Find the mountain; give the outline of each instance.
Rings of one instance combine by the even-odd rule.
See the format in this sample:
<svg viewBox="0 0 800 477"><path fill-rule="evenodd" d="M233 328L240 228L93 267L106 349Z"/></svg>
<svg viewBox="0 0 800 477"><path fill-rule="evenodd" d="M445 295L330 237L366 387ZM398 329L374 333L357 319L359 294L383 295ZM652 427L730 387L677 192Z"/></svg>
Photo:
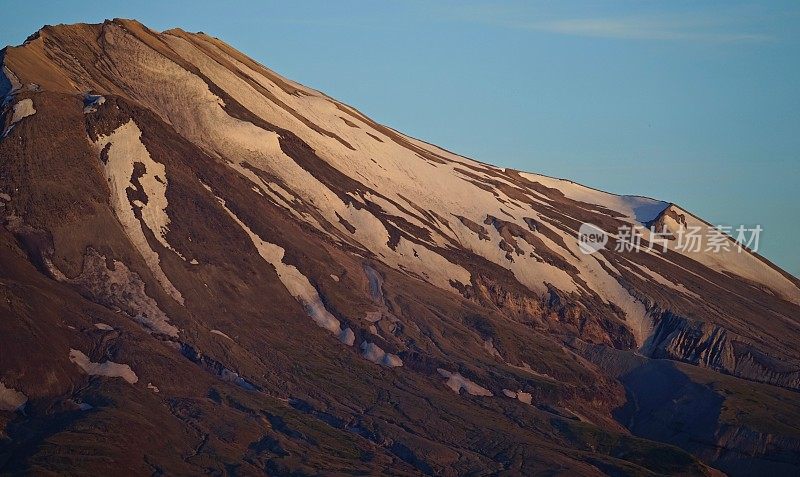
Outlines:
<svg viewBox="0 0 800 477"><path fill-rule="evenodd" d="M129 19L94 24L46 26L20 46L2 50L0 185L0 472L102 474L380 474L745 475L797 472L800 467L800 281L726 236L716 241L730 250L682 250L680 231L691 226L708 236L714 229L677 205L643 197L617 196L566 181L477 162L400 133L323 94L282 77L212 36L175 29L159 33ZM577 240L584 223L608 241L594 253ZM645 229L643 250L628 250L617 231Z"/></svg>

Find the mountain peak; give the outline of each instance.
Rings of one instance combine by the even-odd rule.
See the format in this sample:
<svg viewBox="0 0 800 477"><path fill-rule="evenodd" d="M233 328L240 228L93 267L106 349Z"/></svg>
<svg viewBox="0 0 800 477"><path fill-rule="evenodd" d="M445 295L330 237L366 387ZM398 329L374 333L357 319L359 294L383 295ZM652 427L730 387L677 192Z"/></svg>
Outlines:
<svg viewBox="0 0 800 477"><path fill-rule="evenodd" d="M622 232L654 224L705 223L671 203L645 197L611 194L568 181L484 164L395 131L339 101L283 77L217 39L176 29L158 33L133 20L116 19L99 24L44 27L37 38L5 51L2 60L3 123L0 144L0 280L2 323L0 402L13 442L9 470L32 469L29 459L68 433L75 444L58 455L104 474L116 469L194 474L237 464L242 473L387 472L430 474L515 471L530 475L556 468L581 476L606 472L711 474L705 463L735 468L739 461L719 458L721 445L734 456L757 454L763 468L790 469L792 455L763 447L760 438L708 436L766 436L795 447L797 436L772 422L789 422L798 411L793 404L771 412L773 399L791 404L800 385L798 281L748 250L685 252L670 238L663 250L646 230L638 249L624 246ZM107 448L111 459L86 462L84 454L112 429L126 429L137 449ZM703 402L712 418L676 422L669 415L690 415L685 402ZM758 418L744 419L734 411L744 405ZM40 468L64 471L49 461Z"/></svg>

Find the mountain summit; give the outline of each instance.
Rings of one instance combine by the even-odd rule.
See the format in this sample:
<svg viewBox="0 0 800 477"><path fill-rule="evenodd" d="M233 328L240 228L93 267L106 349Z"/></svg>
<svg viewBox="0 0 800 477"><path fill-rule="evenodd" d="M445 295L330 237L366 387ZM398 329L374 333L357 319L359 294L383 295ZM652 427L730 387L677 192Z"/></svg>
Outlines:
<svg viewBox="0 0 800 477"><path fill-rule="evenodd" d="M480 163L402 134L321 93L284 78L212 36L175 29L158 33L134 21L117 19L98 24L48 26L1 54L0 238L0 472L178 474L437 474L692 475L792 473L800 464L800 281L725 236L714 239L721 247L680 248L684 227L711 235L712 227L675 204L642 197L613 195L566 181ZM587 223L606 241L588 251L578 239ZM642 250L626 247L617 230L641 231Z"/></svg>

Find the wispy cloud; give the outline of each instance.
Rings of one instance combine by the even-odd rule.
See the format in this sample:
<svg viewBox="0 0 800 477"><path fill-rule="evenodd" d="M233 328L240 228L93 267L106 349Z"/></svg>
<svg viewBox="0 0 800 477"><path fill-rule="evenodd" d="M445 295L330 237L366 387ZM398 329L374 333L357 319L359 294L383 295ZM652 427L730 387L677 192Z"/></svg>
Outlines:
<svg viewBox="0 0 800 477"><path fill-rule="evenodd" d="M720 30L720 25L712 21L700 21L696 18L656 17L625 17L623 18L581 18L554 20L541 22L519 23L515 26L529 29L554 33L588 37L639 40L694 41L727 43L736 42L760 42L773 40L773 36L757 33Z"/></svg>
<svg viewBox="0 0 800 477"><path fill-rule="evenodd" d="M776 39L773 35L759 30L759 25L752 12L734 8L713 10L677 11L650 12L639 14L630 14L599 12L582 16L571 15L564 11L558 12L543 6L513 6L477 3L459 8L450 14L463 20L489 24L500 27L522 29L563 35L626 40L653 41L677 41L719 43L751 43L772 41Z"/></svg>

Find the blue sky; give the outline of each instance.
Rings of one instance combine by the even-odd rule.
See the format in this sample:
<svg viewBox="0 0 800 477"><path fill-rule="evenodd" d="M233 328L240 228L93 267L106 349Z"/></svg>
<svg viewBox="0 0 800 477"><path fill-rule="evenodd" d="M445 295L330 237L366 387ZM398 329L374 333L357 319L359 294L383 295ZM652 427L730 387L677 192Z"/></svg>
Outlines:
<svg viewBox="0 0 800 477"><path fill-rule="evenodd" d="M790 272L800 276L800 255L794 248L800 229L800 2L680 1L483 2L415 1L204 2L56 1L45 2L0 0L0 44L17 44L44 24L94 22L113 17L136 18L157 31L176 26L217 36L284 75L325 92L402 131L485 162L567 178L611 192L644 195L675 202L716 225L763 225L760 252Z"/></svg>

